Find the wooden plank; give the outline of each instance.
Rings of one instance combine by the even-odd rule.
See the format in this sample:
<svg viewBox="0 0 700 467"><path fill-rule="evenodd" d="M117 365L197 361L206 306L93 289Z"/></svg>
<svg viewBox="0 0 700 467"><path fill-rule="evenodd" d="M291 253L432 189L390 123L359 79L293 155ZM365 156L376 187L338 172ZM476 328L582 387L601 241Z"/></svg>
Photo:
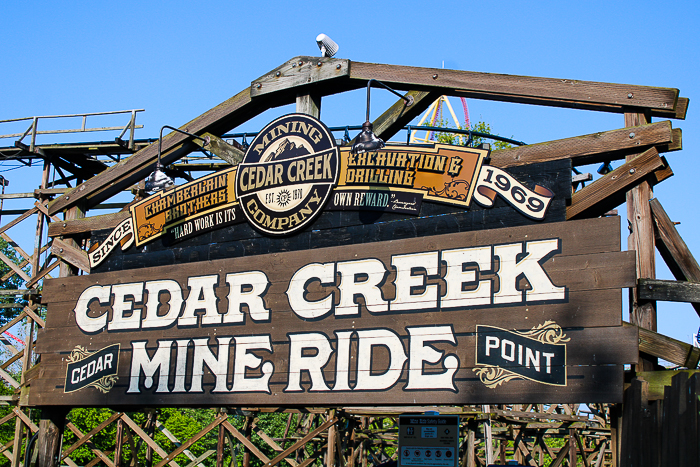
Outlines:
<svg viewBox="0 0 700 467"><path fill-rule="evenodd" d="M156 467L163 467L171 462L171 458L174 462L175 458L186 450L200 439L206 435L213 429L220 425L222 423L227 420L227 414L219 414L217 418L203 429L183 443L173 451L168 454L163 460L156 465Z"/></svg>
<svg viewBox="0 0 700 467"><path fill-rule="evenodd" d="M0 259L17 274L25 281L30 281L31 280L30 276L26 273L16 264L2 252L0 252Z"/></svg>
<svg viewBox="0 0 700 467"><path fill-rule="evenodd" d="M638 294L641 299L682 302L691 302L700 303L700 283L693 282L664 280L640 279L638 285Z"/></svg>
<svg viewBox="0 0 700 467"><path fill-rule="evenodd" d="M105 453L98 449L91 441L87 441L89 449L103 462L109 467L114 467L114 463L112 461ZM69 429L77 436L79 440L85 436L75 425L69 422L65 425Z"/></svg>
<svg viewBox="0 0 700 467"><path fill-rule="evenodd" d="M39 427L29 419L29 418L20 408L14 407L13 411L22 422L30 429L32 433L37 433L35 432L39 431Z"/></svg>
<svg viewBox="0 0 700 467"><path fill-rule="evenodd" d="M697 368L700 360L700 349L691 345L664 335L639 327L639 351L643 352L665 360L671 363L692 369ZM626 326L630 324L625 323Z"/></svg>
<svg viewBox="0 0 700 467"><path fill-rule="evenodd" d="M317 83L349 76L350 60L325 57L317 57L299 56L291 59L257 79L252 81L250 89L250 96L254 98L275 92L312 85L317 88Z"/></svg>
<svg viewBox="0 0 700 467"><path fill-rule="evenodd" d="M604 111L624 113L624 107L638 107L664 111L676 109L678 97L678 89L662 88L562 79L495 74L432 68L414 67L356 62L352 62L350 69L350 79L362 80L377 79L396 89L441 89L443 94L454 95L491 100Z"/></svg>
<svg viewBox="0 0 700 467"><path fill-rule="evenodd" d="M178 447L182 444L177 437L176 437L158 420L156 420L155 427L164 435L177 447ZM193 461L196 461L196 457L190 451L186 449L183 453ZM200 462L194 462L197 464Z"/></svg>
<svg viewBox="0 0 700 467"><path fill-rule="evenodd" d="M52 242L51 253L55 256L88 273L89 273L91 269L88 256L84 250L75 247L67 242L55 237Z"/></svg>
<svg viewBox="0 0 700 467"><path fill-rule="evenodd" d="M26 283L26 287L32 287L38 283L42 279L48 275L51 271L60 265L60 261L57 260L52 264L42 269L36 274L32 277L30 281Z"/></svg>
<svg viewBox="0 0 700 467"><path fill-rule="evenodd" d="M99 424L89 432L85 435L81 437L72 445L61 453L61 459L64 459L81 446L90 440L94 435L98 433L103 429L118 419L122 413L116 412Z"/></svg>
<svg viewBox="0 0 700 467"><path fill-rule="evenodd" d="M676 279L694 282L700 282L700 267L684 241L678 232L674 224L670 219L657 198L653 198L649 203L652 211L655 228L655 235L657 239L657 247L661 255Z"/></svg>
<svg viewBox="0 0 700 467"><path fill-rule="evenodd" d="M273 467L282 461L292 453L301 447L320 433L324 431L338 422L338 418L334 417L328 420L312 431L267 463L267 467Z"/></svg>
<svg viewBox="0 0 700 467"><path fill-rule="evenodd" d="M670 219L657 198L653 198L649 203L653 217L654 233L656 241L656 247L675 278L681 281L700 282L700 267L684 241L678 232L674 224ZM691 303L695 310L700 316L700 304Z"/></svg>
<svg viewBox="0 0 700 467"><path fill-rule="evenodd" d="M47 327L46 326L45 321L39 316L35 313L35 312L38 307L36 305L32 307L28 306L24 306L23 312L43 328Z"/></svg>
<svg viewBox="0 0 700 467"><path fill-rule="evenodd" d="M231 145L222 139L206 131L201 137L210 139L208 145L198 139L194 139L193 142L202 148L210 151L223 160L227 162L232 166L236 166L243 160L244 152L241 150Z"/></svg>
<svg viewBox="0 0 700 467"><path fill-rule="evenodd" d="M34 205L38 210L55 222L60 222L61 220L57 217L53 215L49 214L47 206L43 204L38 201L35 201Z"/></svg>
<svg viewBox="0 0 700 467"><path fill-rule="evenodd" d="M35 206L22 214L4 226L0 227L0 232L4 232L9 229L16 225L25 219L38 212L38 210Z"/></svg>
<svg viewBox="0 0 700 467"><path fill-rule="evenodd" d="M120 413L120 420L123 420L137 435L143 439L146 444L152 448L161 458L166 459L168 458L168 453L163 449L129 417L124 413ZM173 460L165 462L173 467L179 467L179 465Z"/></svg>
<svg viewBox="0 0 700 467"><path fill-rule="evenodd" d="M567 209L567 220L591 217L597 217L624 203L627 191L641 183L654 171L664 166L656 148L652 147L643 153L638 155L616 169L573 194L571 204Z"/></svg>
<svg viewBox="0 0 700 467"><path fill-rule="evenodd" d="M222 425L251 452L259 459L264 463L269 463L269 458L261 451L258 448L227 420L223 422L222 421Z"/></svg>
<svg viewBox="0 0 700 467"><path fill-rule="evenodd" d="M656 146L660 149L668 149L674 140L675 133L669 121L655 123L568 138L546 142L499 150L491 151L491 164L498 167L504 168L553 160L566 159L571 159L574 166L578 166L607 161L622 159L631 154L638 154L652 146Z"/></svg>
<svg viewBox="0 0 700 467"><path fill-rule="evenodd" d="M124 220L130 216L129 210L120 212L63 221L49 224L48 237L67 236L71 236L88 233L92 231L104 229L112 229Z"/></svg>

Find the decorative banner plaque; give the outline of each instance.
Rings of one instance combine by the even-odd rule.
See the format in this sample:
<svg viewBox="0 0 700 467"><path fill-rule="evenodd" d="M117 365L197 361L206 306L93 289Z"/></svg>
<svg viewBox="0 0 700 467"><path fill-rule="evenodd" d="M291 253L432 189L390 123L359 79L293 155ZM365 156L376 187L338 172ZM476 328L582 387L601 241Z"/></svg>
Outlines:
<svg viewBox="0 0 700 467"><path fill-rule="evenodd" d="M48 303L46 328L38 337L37 350L42 356L40 376L31 382L28 404L80 406L309 405L433 404L610 402L621 401L623 364L635 362L638 354L636 328L621 326L621 288L635 285L633 252L620 252L620 220L616 217L422 237L412 239L235 258L47 280L43 296ZM116 383L105 393L89 385L101 360L103 371L116 365ZM78 360L69 358L77 345L86 350ZM105 358L103 353L119 345L118 357Z"/></svg>
<svg viewBox="0 0 700 467"><path fill-rule="evenodd" d="M246 221L266 236L286 236L308 227L323 210L366 210L418 215L423 201L439 202L468 209L473 200L485 207L492 207L497 197L502 197L520 214L535 220L543 220L555 193L540 185L526 186L504 170L486 165L488 150L439 144L430 147L388 146L383 149L355 155L347 147L339 151L331 134L322 122L304 114L291 114L273 121L261 131L248 148L241 164L155 194L130 206L130 218L121 223L101 244L93 243L88 253L91 266L96 268L119 244L124 250L134 243L139 246L164 236L172 244L215 229Z"/></svg>

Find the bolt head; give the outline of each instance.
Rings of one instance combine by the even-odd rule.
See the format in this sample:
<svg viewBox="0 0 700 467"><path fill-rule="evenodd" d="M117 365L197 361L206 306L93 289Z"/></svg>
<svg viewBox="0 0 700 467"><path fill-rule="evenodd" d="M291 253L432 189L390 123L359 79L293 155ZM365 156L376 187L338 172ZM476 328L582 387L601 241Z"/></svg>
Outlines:
<svg viewBox="0 0 700 467"><path fill-rule="evenodd" d="M438 78L438 74L433 74L432 77L434 80Z"/></svg>
<svg viewBox="0 0 700 467"><path fill-rule="evenodd" d="M257 89L261 89L262 86L261 83L258 83L256 86Z"/></svg>
<svg viewBox="0 0 700 467"><path fill-rule="evenodd" d="M303 61L299 61L298 64L300 66L304 65L303 64Z"/></svg>
<svg viewBox="0 0 700 467"><path fill-rule="evenodd" d="M60 248L59 251L61 253L63 253L64 249L62 248Z"/></svg>
<svg viewBox="0 0 700 467"><path fill-rule="evenodd" d="M317 64L318 67L322 66L322 62L320 61L318 61Z"/></svg>
<svg viewBox="0 0 700 467"><path fill-rule="evenodd" d="M339 64L337 64L336 67L336 69L340 70L341 69L341 65Z"/></svg>
<svg viewBox="0 0 700 467"><path fill-rule="evenodd" d="M629 171L630 174L634 174L636 171L637 170L633 168L632 167Z"/></svg>
<svg viewBox="0 0 700 467"><path fill-rule="evenodd" d="M635 137L635 133L634 132L630 132L629 134L629 138L632 139Z"/></svg>
<svg viewBox="0 0 700 467"><path fill-rule="evenodd" d="M630 99L634 98L633 97L633 93L629 92L631 93L628 93L627 97Z"/></svg>
<svg viewBox="0 0 700 467"><path fill-rule="evenodd" d="M279 77L281 74L278 70L276 73L276 77Z"/></svg>

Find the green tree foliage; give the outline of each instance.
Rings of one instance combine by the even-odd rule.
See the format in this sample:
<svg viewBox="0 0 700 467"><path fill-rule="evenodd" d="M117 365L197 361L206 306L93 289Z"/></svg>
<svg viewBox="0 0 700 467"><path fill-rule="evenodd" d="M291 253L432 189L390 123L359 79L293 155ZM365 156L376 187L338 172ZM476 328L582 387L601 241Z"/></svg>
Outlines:
<svg viewBox="0 0 700 467"><path fill-rule="evenodd" d="M456 145L461 145L467 142L468 136L449 132L436 132L435 136L437 143ZM503 149L512 147L512 145L503 141L491 140L478 136L473 136L472 142L472 146L477 146L482 143L488 142L492 145L492 149ZM499 136L499 135L493 132L489 124L482 121L479 121L471 126L471 131ZM436 126L444 128L455 128L447 125L447 122L439 118L435 123L435 125L425 124L425 126Z"/></svg>

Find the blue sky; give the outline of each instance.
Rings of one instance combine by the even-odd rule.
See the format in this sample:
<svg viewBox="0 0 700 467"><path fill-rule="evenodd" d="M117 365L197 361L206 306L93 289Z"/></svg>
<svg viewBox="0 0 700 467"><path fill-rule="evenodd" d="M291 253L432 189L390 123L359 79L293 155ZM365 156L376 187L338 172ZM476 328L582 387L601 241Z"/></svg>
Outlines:
<svg viewBox="0 0 700 467"><path fill-rule="evenodd" d="M337 57L358 61L457 69L486 72L623 83L677 88L691 100L686 121L673 120L673 126L682 128L684 151L666 154L675 176L656 187L656 194L694 254L700 257L699 222L695 210L698 164L696 160L700 133L700 96L697 23L700 9L697 2L678 1L671 4L654 1L620 2L600 1L578 2L413 2L293 2L283 1L249 2L204 1L194 2L124 1L119 2L69 1L2 2L0 12L4 20L0 35L5 65L1 79L0 119L47 115L145 108L137 122L146 126L136 135L155 138L162 125L180 126L247 87L251 81L297 55L319 55L314 37L323 31L341 45ZM468 100L472 120L484 120L501 135L532 143L624 127L622 115ZM687 342L700 325L700 319L689 304L659 303L659 331ZM363 123L364 119L364 90L324 99L321 117L329 126ZM40 178L26 175L26 169L1 172L11 181L10 192L32 191ZM274 117L294 110L290 107L271 110L235 130L257 131ZM373 119L395 100L389 93L376 90L372 95ZM78 136L78 140L111 139L116 135L96 133ZM659 257L658 278L672 278ZM0 134L16 131L0 124ZM0 146L12 145L12 140L0 140ZM21 208L19 201L4 207ZM0 171L14 167L6 162Z"/></svg>

